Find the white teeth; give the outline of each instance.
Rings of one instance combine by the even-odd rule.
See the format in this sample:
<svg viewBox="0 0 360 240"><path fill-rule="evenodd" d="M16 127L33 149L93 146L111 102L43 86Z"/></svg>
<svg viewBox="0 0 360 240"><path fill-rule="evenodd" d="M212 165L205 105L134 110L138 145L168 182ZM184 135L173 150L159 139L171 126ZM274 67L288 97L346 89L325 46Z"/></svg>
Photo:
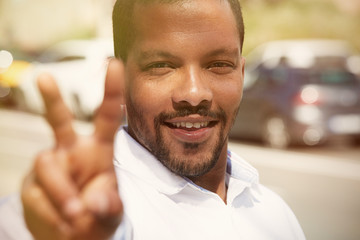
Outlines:
<svg viewBox="0 0 360 240"><path fill-rule="evenodd" d="M198 122L194 123L188 122L178 122L176 123L172 123L173 126L178 128L182 127L183 128L196 128L198 129L203 127L207 127L209 123L210 122Z"/></svg>

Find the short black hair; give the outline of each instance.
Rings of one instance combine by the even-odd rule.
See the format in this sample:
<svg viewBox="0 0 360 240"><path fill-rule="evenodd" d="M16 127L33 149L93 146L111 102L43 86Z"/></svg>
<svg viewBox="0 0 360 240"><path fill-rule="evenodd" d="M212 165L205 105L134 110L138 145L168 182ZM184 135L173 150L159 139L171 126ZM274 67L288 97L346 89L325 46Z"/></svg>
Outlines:
<svg viewBox="0 0 360 240"><path fill-rule="evenodd" d="M133 17L134 7L136 3L170 3L168 4L175 3L186 1L192 1L190 0L117 0L114 6L112 18L113 18L113 35L114 41L115 57L120 58L126 62L128 56L128 52L131 47L135 37L134 34ZM241 7L239 1L240 0L227 0L230 5L236 21L239 34L241 51L243 46L244 38L244 25Z"/></svg>

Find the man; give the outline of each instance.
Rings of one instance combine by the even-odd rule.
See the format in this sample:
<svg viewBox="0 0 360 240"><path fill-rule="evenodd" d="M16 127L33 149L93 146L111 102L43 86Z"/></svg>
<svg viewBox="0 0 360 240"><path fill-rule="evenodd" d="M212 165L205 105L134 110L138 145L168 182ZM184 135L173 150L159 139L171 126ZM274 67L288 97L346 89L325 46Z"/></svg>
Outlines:
<svg viewBox="0 0 360 240"><path fill-rule="evenodd" d="M54 132L56 147L39 155L31 172L24 182L22 197L26 224L35 239L156 239L305 239L301 228L292 212L278 196L259 184L256 170L227 148L228 134L237 113L242 95L245 61L241 54L244 30L239 2L232 0L118 0L113 13L115 54L124 61L124 66L117 59L110 62L106 81L104 101L95 120L95 135L84 138L77 136L71 126L71 115L63 103L51 76L43 75L39 80L39 86L45 100L48 120ZM120 128L113 143L113 138L122 115L120 104L126 103L128 126Z"/></svg>

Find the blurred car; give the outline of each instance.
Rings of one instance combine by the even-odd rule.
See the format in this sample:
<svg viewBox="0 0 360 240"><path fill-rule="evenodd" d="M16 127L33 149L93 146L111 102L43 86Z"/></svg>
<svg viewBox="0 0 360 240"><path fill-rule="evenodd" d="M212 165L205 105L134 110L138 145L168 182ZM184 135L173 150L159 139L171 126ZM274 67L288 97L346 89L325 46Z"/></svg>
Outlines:
<svg viewBox="0 0 360 240"><path fill-rule="evenodd" d="M65 102L76 118L84 120L90 119L102 101L107 64L109 58L114 57L113 44L111 39L93 39L89 40L70 40L59 43L45 51L38 59L38 61L32 63L18 86L17 97L18 104L21 108L31 112L40 114L44 112L44 105L36 83L36 80L40 73L46 72L53 75L58 85L63 98Z"/></svg>
<svg viewBox="0 0 360 240"><path fill-rule="evenodd" d="M360 138L360 81L352 71L349 62L352 50L345 42L333 40L291 40L285 41L270 42L259 47L249 54L246 70L243 98L238 114L230 134L230 138L254 139L261 140L270 147L285 148L292 144L315 145L336 137Z"/></svg>

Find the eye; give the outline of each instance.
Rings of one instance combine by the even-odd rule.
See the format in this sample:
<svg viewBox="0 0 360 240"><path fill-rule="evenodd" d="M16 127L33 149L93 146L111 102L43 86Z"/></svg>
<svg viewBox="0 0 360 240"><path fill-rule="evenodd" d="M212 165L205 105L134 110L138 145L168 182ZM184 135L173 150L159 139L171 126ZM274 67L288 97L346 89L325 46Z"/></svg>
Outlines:
<svg viewBox="0 0 360 240"><path fill-rule="evenodd" d="M173 70L175 68L172 65L166 62L156 62L154 63L149 64L142 70L148 72L151 74L156 75L162 75L167 73Z"/></svg>
<svg viewBox="0 0 360 240"><path fill-rule="evenodd" d="M230 73L234 70L236 66L233 63L224 61L215 61L217 62L213 62L208 65L207 69L215 73L220 74L225 74Z"/></svg>
<svg viewBox="0 0 360 240"><path fill-rule="evenodd" d="M154 63L149 65L148 68L167 68L171 66L167 63L161 62L157 62L159 63Z"/></svg>

